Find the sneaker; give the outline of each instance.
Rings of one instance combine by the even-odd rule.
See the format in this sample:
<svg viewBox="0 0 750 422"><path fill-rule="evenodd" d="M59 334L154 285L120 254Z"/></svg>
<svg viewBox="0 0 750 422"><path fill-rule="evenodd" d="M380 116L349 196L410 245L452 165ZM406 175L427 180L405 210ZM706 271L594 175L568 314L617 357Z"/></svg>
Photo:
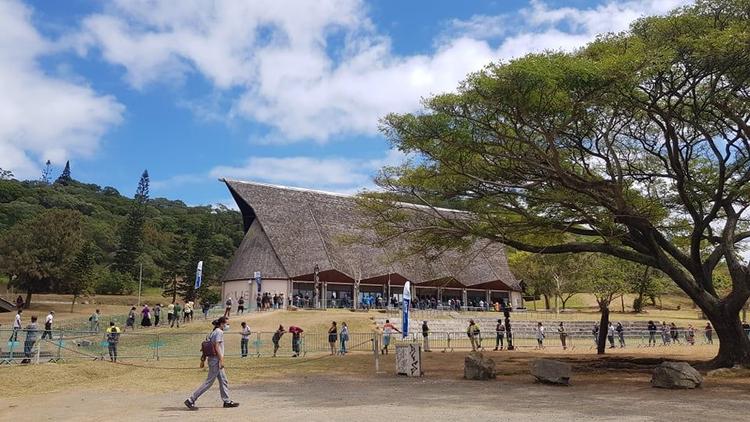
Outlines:
<svg viewBox="0 0 750 422"><path fill-rule="evenodd" d="M190 410L196 410L198 409L195 405L190 399L186 399L184 402L185 406Z"/></svg>
<svg viewBox="0 0 750 422"><path fill-rule="evenodd" d="M224 402L223 407L226 408L231 408L238 407L239 405L239 403L231 401L227 402Z"/></svg>

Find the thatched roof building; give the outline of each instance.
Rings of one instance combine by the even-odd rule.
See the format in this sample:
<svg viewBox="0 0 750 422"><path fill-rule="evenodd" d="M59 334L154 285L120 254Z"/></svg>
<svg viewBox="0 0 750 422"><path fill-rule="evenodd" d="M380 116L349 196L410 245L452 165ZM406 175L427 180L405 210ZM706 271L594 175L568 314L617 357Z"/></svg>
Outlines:
<svg viewBox="0 0 750 422"><path fill-rule="evenodd" d="M479 290L520 291L519 283L509 269L503 245L480 240L465 252L450 252L432 260L417 256L396 260L387 248L352 241L352 239L374 239L375 233L366 228L366 216L359 210L355 197L332 193L251 182L224 180L242 213L246 234L223 278L226 296L228 283L235 283L234 293L253 278L255 271L261 271L264 291L270 291L270 286L289 297L293 294L302 295L302 290L314 280L314 273L317 265L320 282L342 286L352 285L365 286L403 285L407 279L420 288L472 290L472 286L480 286ZM289 282L285 289L280 281ZM348 294L356 295L362 291Z"/></svg>

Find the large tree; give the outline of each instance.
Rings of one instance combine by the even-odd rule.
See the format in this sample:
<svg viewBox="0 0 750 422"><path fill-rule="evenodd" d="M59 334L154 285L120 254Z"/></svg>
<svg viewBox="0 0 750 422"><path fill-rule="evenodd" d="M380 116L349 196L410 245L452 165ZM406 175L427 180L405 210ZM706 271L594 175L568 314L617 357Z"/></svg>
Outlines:
<svg viewBox="0 0 750 422"><path fill-rule="evenodd" d="M12 276L12 284L26 292L26 303L31 304L32 293L49 291L61 284L67 276L81 246L83 237L82 228L83 217L79 212L70 210L46 210L36 216L15 225L0 237L0 267L6 273Z"/></svg>
<svg viewBox="0 0 750 422"><path fill-rule="evenodd" d="M750 201L750 0L705 0L662 17L640 18L627 33L603 36L575 53L543 53L489 66L467 78L454 93L429 97L421 114L389 115L383 121L383 132L400 149L417 157L405 166L385 169L376 181L386 192L376 196L381 201L364 201L384 239L396 235L437 249L458 246L478 237L502 242L519 250L547 254L595 252L605 254L661 270L700 307L713 324L721 343L713 365L750 364L750 341L740 326L739 311L750 295L750 272L740 253L741 243L750 237L747 212ZM714 287L714 270L725 261L731 278L731 289L723 295ZM427 207L409 209L420 218L407 218L397 200L421 203ZM472 212L455 219L435 206L446 205Z"/></svg>

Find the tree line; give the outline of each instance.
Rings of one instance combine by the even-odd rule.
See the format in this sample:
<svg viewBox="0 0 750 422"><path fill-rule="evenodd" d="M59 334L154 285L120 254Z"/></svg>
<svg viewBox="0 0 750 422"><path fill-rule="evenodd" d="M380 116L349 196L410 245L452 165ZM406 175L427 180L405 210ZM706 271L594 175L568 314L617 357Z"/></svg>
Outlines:
<svg viewBox="0 0 750 422"><path fill-rule="evenodd" d="M26 293L26 303L30 302L34 293L57 293L73 295L73 305L79 297L91 294L133 294L136 290L140 276L145 287L161 287L166 297L173 301L179 297L185 300L203 299L216 302L219 279L244 234L239 213L224 206L188 206L180 201L149 197L149 172L143 171L133 198L124 197L115 188L83 183L72 178L69 161L58 178L52 181L50 175L51 169L49 161L40 180L16 180L10 171L0 171L0 268L11 286ZM197 291L193 288L197 262L204 261L203 286Z"/></svg>

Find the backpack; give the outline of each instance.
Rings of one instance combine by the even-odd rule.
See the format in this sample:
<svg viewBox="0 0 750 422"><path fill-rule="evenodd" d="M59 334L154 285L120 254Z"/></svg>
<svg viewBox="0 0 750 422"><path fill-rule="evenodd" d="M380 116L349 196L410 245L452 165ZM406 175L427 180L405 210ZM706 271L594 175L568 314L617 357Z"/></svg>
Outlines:
<svg viewBox="0 0 750 422"><path fill-rule="evenodd" d="M210 334L206 338L201 344L202 359L207 357L211 357L216 356L216 353L213 342L210 339Z"/></svg>

